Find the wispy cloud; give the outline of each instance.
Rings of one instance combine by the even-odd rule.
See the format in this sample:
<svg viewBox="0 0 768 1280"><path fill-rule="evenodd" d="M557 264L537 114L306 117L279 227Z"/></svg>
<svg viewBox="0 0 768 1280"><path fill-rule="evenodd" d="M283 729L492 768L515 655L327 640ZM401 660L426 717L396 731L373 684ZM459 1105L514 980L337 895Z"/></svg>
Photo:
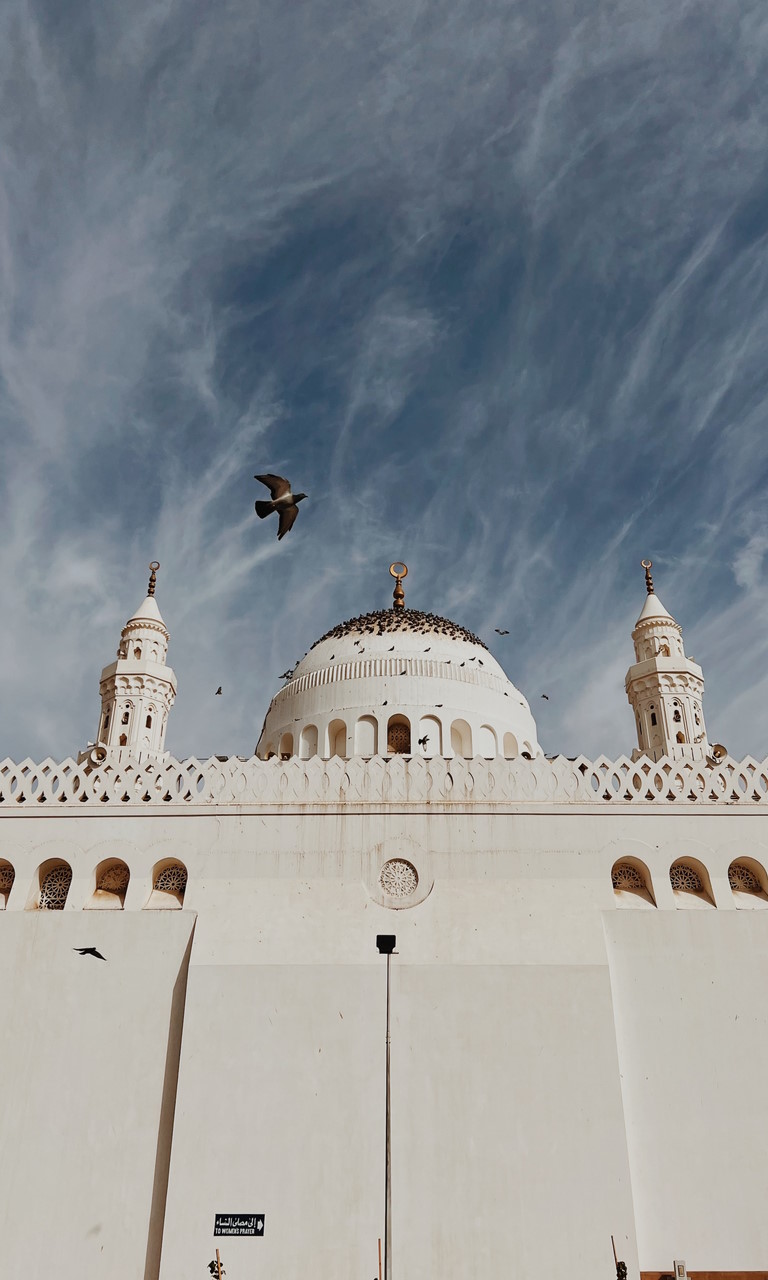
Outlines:
<svg viewBox="0 0 768 1280"><path fill-rule="evenodd" d="M121 625L143 594L148 559L162 560L159 593L180 685L168 739L175 753L251 752L279 673L334 621L391 599L390 559L408 561L408 602L448 613L482 633L533 705L547 750L614 754L632 748L633 725L622 686L643 591L639 558L654 558L658 589L706 670L708 731L736 752L766 753L761 645L765 626L766 338L768 330L768 170L765 163L768 15L761 0L716 0L678 5L590 0L559 8L522 0L391 1L329 0L259 8L242 0L135 3L126 9L9 0L0 17L0 479L4 622L0 638L0 754L60 755L79 748L95 732L99 669L112 658ZM254 471L281 470L310 494L289 539L253 517Z"/></svg>

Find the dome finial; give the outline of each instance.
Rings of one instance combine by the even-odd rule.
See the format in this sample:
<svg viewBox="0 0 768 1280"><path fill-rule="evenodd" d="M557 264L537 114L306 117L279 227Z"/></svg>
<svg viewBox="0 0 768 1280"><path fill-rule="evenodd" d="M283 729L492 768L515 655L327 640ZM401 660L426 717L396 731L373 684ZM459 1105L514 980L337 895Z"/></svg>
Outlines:
<svg viewBox="0 0 768 1280"><path fill-rule="evenodd" d="M402 585L402 579L407 576L408 570L406 565L402 562L395 562L390 565L389 573L396 578L396 585L393 595L393 609L404 609L404 604L405 594Z"/></svg>
<svg viewBox="0 0 768 1280"><path fill-rule="evenodd" d="M645 577L647 592L650 596L654 591L654 587L652 575L651 576L652 561L650 560L642 559L641 564L645 571Z"/></svg>
<svg viewBox="0 0 768 1280"><path fill-rule="evenodd" d="M155 593L157 571L160 567L160 563L156 561L152 561L149 566L150 572L147 594L150 597L154 597Z"/></svg>

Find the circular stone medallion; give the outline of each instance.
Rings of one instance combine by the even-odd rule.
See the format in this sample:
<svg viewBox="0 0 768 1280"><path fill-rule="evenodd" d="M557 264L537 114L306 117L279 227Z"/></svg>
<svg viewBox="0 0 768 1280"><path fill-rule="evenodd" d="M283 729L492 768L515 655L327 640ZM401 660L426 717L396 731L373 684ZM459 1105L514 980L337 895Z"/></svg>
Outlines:
<svg viewBox="0 0 768 1280"><path fill-rule="evenodd" d="M419 879L415 868L409 861L399 858L394 858L387 861L381 869L379 880L381 888L389 897L402 898L410 896L418 888Z"/></svg>

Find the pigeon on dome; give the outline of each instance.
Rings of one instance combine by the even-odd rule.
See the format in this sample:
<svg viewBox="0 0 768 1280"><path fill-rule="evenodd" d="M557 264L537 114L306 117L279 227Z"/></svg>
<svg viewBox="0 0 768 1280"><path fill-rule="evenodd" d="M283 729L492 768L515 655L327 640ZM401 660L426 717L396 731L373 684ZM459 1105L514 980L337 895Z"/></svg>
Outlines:
<svg viewBox="0 0 768 1280"><path fill-rule="evenodd" d="M652 575L651 576L652 560L642 560L642 566L645 571L645 576L647 595L643 608L638 619L638 624L651 618L663 618L675 621L655 593Z"/></svg>

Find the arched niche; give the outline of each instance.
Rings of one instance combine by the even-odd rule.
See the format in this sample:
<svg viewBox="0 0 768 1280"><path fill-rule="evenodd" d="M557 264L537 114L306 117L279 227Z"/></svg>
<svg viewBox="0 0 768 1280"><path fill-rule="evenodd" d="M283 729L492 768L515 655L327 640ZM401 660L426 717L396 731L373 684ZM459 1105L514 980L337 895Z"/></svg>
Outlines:
<svg viewBox="0 0 768 1280"><path fill-rule="evenodd" d="M715 906L714 897L708 872L702 863L697 859L686 856L676 860L670 867L670 881L677 907L683 909L709 909Z"/></svg>
<svg viewBox="0 0 768 1280"><path fill-rule="evenodd" d="M4 858L0 860L0 910L4 910L7 904L7 900L13 887L15 876L15 869L9 861Z"/></svg>
<svg viewBox="0 0 768 1280"><path fill-rule="evenodd" d="M387 755L410 755L412 751L411 736L411 727L409 719L405 715L397 714L390 717L387 728Z"/></svg>
<svg viewBox="0 0 768 1280"><path fill-rule="evenodd" d="M72 868L64 859L53 858L42 863L36 873L31 895L26 909L41 910L64 910L72 879Z"/></svg>
<svg viewBox="0 0 768 1280"><path fill-rule="evenodd" d="M187 885L188 874L186 867L180 860L173 858L166 858L154 866L152 880L152 890L145 909L182 909Z"/></svg>
<svg viewBox="0 0 768 1280"><path fill-rule="evenodd" d="M612 885L617 906L634 908L655 907L656 903L653 893L650 873L645 863L633 856L622 856L614 863L611 873Z"/></svg>
<svg viewBox="0 0 768 1280"><path fill-rule="evenodd" d="M282 735L280 740L279 753L281 760L286 760L291 758L293 754L293 733L287 732Z"/></svg>
<svg viewBox="0 0 768 1280"><path fill-rule="evenodd" d="M503 738L503 750L505 759L515 759L519 754L519 749L517 740L514 734L510 732L505 732Z"/></svg>
<svg viewBox="0 0 768 1280"><path fill-rule="evenodd" d="M329 725L327 731L327 742L326 757L338 756L345 759L347 755L347 727L344 721L335 718Z"/></svg>
<svg viewBox="0 0 768 1280"><path fill-rule="evenodd" d="M355 724L354 737L354 752L355 756L371 757L377 754L378 744L378 724L375 717L366 715L359 718Z"/></svg>
<svg viewBox="0 0 768 1280"><path fill-rule="evenodd" d="M318 754L318 729L313 723L304 727L301 731L299 749L300 759L305 760L309 759Z"/></svg>
<svg viewBox="0 0 768 1280"><path fill-rule="evenodd" d="M110 858L103 861L97 866L95 874L95 887L91 897L85 905L85 909L121 910L124 906L124 902L130 878L130 871L126 863L118 858Z"/></svg>
<svg viewBox="0 0 768 1280"><path fill-rule="evenodd" d="M482 725L478 732L478 744L477 749L479 755L485 758L495 758L498 753L498 744L496 734L492 727L487 725Z"/></svg>
<svg viewBox="0 0 768 1280"><path fill-rule="evenodd" d="M472 733L469 724L463 719L456 719L451 726L451 749L453 755L468 758L472 758Z"/></svg>
<svg viewBox="0 0 768 1280"><path fill-rule="evenodd" d="M729 883L733 896L735 906L739 909L759 909L768 907L768 881L764 867L752 857L740 856L731 862L728 872Z"/></svg>
<svg viewBox="0 0 768 1280"><path fill-rule="evenodd" d="M428 757L439 756L443 754L442 733L442 725L438 717L427 715L421 718L419 722L417 745L421 754Z"/></svg>

